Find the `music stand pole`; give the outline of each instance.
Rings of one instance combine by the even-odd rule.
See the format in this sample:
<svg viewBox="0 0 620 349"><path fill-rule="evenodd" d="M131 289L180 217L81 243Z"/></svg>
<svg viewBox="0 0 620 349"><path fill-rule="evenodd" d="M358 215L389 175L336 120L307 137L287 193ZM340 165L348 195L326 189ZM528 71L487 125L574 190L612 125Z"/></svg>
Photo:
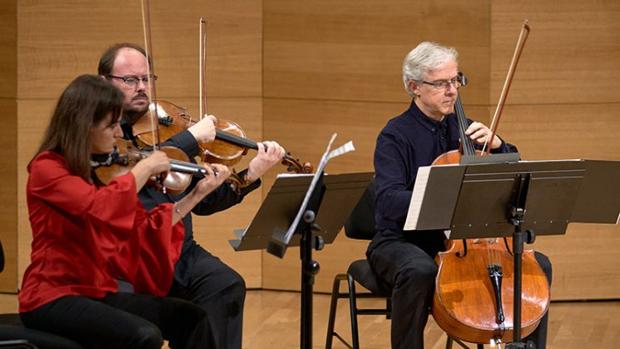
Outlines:
<svg viewBox="0 0 620 349"><path fill-rule="evenodd" d="M312 192L307 207L306 207L296 233L300 234L301 294L301 309L300 332L300 349L312 349L313 319L313 287L315 276L320 271L320 266L318 262L312 259L312 252L313 248L321 250L324 245L321 235L313 236L313 231L321 231L320 226L315 223L316 215L320 208L325 190L323 182L323 173L321 173L317 183Z"/></svg>
<svg viewBox="0 0 620 349"><path fill-rule="evenodd" d="M528 347L526 343L521 342L521 318L522 306L521 302L522 296L522 257L524 249L524 242L529 244L534 242L534 233L530 230L523 232L522 227L526 211L525 206L526 198L531 176L528 174L518 175L519 179L516 198L511 213L511 222L515 227L513 235L514 280L513 295L514 304L513 305L513 342L508 344L506 348L515 349L524 349ZM535 348L533 344L529 348Z"/></svg>
<svg viewBox="0 0 620 349"><path fill-rule="evenodd" d="M306 210L303 215L302 232L300 243L301 276L301 313L300 336L301 349L312 349L313 307L313 291L314 277L320 271L320 266L318 262L312 259L312 249L321 250L323 246L321 237L317 236L313 240L313 231L320 231L320 228L314 222L317 214L312 210Z"/></svg>

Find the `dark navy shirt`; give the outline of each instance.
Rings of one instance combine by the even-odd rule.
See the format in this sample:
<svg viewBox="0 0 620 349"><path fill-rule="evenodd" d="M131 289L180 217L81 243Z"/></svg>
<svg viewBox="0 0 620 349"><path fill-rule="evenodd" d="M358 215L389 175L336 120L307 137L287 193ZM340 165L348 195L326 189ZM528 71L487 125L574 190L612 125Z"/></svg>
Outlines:
<svg viewBox="0 0 620 349"><path fill-rule="evenodd" d="M420 245L436 245L443 240L443 235L436 231L430 232L418 231L405 233L403 229L418 169L421 166L429 166L441 153L459 148L459 138L458 121L454 114L447 115L441 122L437 122L424 114L412 100L410 108L400 115L390 120L380 133L377 139L374 160L376 193L375 212L375 219L377 232L370 246L371 249L384 241L396 239L404 239ZM516 151L515 147L503 142L501 147L492 152L505 152Z"/></svg>
<svg viewBox="0 0 620 349"><path fill-rule="evenodd" d="M260 179L241 189L238 194L229 184L225 183L204 198L198 205L193 208L192 213L199 215L207 215L224 210L242 201L245 195L259 187L261 183ZM189 251L198 245L193 237L192 220L192 214L187 214L183 219L185 233L181 256L175 267L175 280L184 286L187 286L194 261L194 254ZM194 178L192 182L185 192L176 196L162 193L151 186L144 186L139 193L139 197L145 209L149 210L162 203L176 202L192 190L199 179ZM192 160L199 152L198 143L192 134L185 129L162 144L164 146L172 146L182 149ZM134 141L131 126L122 120L121 125L124 134L124 138ZM246 175L244 170L239 173L240 176Z"/></svg>

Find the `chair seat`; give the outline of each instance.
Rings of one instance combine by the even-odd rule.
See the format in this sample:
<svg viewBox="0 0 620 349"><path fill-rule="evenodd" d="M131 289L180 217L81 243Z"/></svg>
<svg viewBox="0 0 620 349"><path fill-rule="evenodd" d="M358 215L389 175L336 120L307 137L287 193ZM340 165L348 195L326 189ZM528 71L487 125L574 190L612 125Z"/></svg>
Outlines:
<svg viewBox="0 0 620 349"><path fill-rule="evenodd" d="M81 345L69 339L52 334L24 327L18 314L0 314L0 340L10 340L23 339L35 345L40 349L83 349Z"/></svg>
<svg viewBox="0 0 620 349"><path fill-rule="evenodd" d="M371 292L377 296L386 297L391 297L391 288L376 276L366 259L361 259L353 262L350 265L347 272L351 275L353 279Z"/></svg>

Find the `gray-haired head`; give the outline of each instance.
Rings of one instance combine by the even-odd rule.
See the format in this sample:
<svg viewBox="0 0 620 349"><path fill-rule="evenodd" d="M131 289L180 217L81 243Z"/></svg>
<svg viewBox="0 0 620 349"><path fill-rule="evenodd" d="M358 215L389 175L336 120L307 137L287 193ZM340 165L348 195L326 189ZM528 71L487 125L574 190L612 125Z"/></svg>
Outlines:
<svg viewBox="0 0 620 349"><path fill-rule="evenodd" d="M406 89L410 96L415 97L408 82L412 80L417 81L424 81L424 76L428 71L436 69L450 61L457 62L458 52L454 48L442 46L434 42L423 42L408 53L403 62L403 82Z"/></svg>

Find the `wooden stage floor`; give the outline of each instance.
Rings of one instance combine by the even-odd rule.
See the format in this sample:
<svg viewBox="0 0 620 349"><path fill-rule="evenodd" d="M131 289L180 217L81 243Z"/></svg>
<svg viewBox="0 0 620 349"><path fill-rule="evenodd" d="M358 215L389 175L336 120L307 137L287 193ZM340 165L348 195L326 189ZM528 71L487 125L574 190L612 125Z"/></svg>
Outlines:
<svg viewBox="0 0 620 349"><path fill-rule="evenodd" d="M551 304L549 330L548 349L582 349L586 348L607 349L620 347L620 301L591 302L555 302ZM290 349L299 348L300 293L294 292L269 291L263 290L248 290L245 309L243 349ZM360 321L360 342L363 349L384 349L390 347L389 335L390 329L390 321L381 316L361 316ZM324 348L329 306L329 294L314 294L313 348ZM427 349L444 349L446 336L430 318L425 333L425 345ZM340 300L336 325L338 332L346 338L350 338L348 304L346 300ZM0 294L0 312L16 312L17 304L15 295ZM372 306L373 301L377 306L383 305L381 300L361 300L365 306ZM347 348L335 339L333 349Z"/></svg>

